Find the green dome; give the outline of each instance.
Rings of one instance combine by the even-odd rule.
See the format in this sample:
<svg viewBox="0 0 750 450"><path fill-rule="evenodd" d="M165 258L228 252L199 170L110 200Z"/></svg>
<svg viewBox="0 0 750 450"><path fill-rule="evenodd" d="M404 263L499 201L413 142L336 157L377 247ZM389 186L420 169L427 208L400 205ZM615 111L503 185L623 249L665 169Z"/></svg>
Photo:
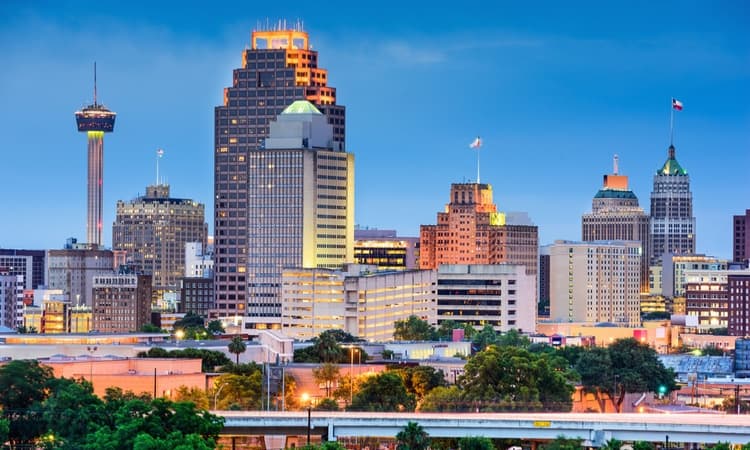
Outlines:
<svg viewBox="0 0 750 450"><path fill-rule="evenodd" d="M637 199L636 195L632 191L628 190L602 189L597 192L594 198L598 198L623 199Z"/></svg>
<svg viewBox="0 0 750 450"><path fill-rule="evenodd" d="M657 170L656 174L658 175L679 176L683 176L687 175L687 171L680 166L675 157L675 150L674 146L670 146L668 150L668 158L661 169Z"/></svg>
<svg viewBox="0 0 750 450"><path fill-rule="evenodd" d="M312 103L306 100L297 100L283 110L281 114L323 114Z"/></svg>

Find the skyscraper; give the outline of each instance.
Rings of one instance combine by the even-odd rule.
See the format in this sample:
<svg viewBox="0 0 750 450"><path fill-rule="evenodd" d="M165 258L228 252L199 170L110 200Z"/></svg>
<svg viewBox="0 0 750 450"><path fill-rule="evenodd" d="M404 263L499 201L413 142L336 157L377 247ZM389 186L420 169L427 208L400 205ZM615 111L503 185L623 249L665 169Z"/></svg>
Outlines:
<svg viewBox="0 0 750 450"><path fill-rule="evenodd" d="M661 260L663 254L667 253L682 254L695 254L695 219L692 207L692 194L690 190L690 179L687 171L680 166L675 157L675 148L671 144L668 151L668 157L663 166L655 173L651 198L650 221L650 233L651 263L653 264Z"/></svg>
<svg viewBox="0 0 750 450"><path fill-rule="evenodd" d="M619 173L618 158L615 154L613 174L603 176L603 186L594 197L592 203L592 211L582 216L582 241L615 240L640 241L642 246L641 279L641 293L649 292L649 262L650 258L649 241L649 217L639 205L637 197L628 187L628 177Z"/></svg>
<svg viewBox="0 0 750 450"><path fill-rule="evenodd" d="M248 303L248 256L258 251L249 243L249 183L252 172L250 152L261 149L269 131L269 122L296 100L307 99L316 105L332 126L333 140L343 145L345 138L345 108L336 104L336 89L327 85L328 79L327 71L318 67L318 53L310 48L308 34L298 26L290 30L280 26L275 29L252 31L250 48L243 51L241 67L233 71L233 85L224 90L224 104L215 108L215 209L215 250L216 316L223 317L245 315Z"/></svg>
<svg viewBox="0 0 750 450"><path fill-rule="evenodd" d="M744 215L735 215L733 218L733 261L747 265L750 260L750 209L747 209Z"/></svg>
<svg viewBox="0 0 750 450"><path fill-rule="evenodd" d="M291 104L270 125L270 132L263 149L249 151L250 169L248 180L248 259L247 267L248 283L247 315L258 328L280 326L281 288L282 271L286 268L315 268L338 269L345 263L353 261L354 205L354 156L344 151L340 142L334 141L332 127L321 112L311 102L300 100Z"/></svg>
<svg viewBox="0 0 750 450"><path fill-rule="evenodd" d="M524 265L527 274L534 276L534 286L538 269L538 229L527 218L515 221L506 220L506 214L499 212L493 201L492 185L487 184L469 183L451 184L450 201L443 212L438 212L436 225L420 225L420 269L436 269L442 264L489 264L508 263ZM521 217L521 214L512 214L512 218Z"/></svg>
<svg viewBox="0 0 750 450"><path fill-rule="evenodd" d="M152 275L154 289L177 291L185 271L185 245L190 242L198 242L205 247L207 238L207 228L204 205L191 199L175 198L170 197L170 186L165 184L146 186L146 194L129 201L118 201L112 235L114 251L126 251L127 264L137 273Z"/></svg>
<svg viewBox="0 0 750 450"><path fill-rule="evenodd" d="M94 66L94 99L92 104L75 113L78 131L87 133L88 145L87 204L87 243L95 248L99 248L102 244L103 176L103 140L104 133L112 132L114 128L116 113L97 103L96 66Z"/></svg>

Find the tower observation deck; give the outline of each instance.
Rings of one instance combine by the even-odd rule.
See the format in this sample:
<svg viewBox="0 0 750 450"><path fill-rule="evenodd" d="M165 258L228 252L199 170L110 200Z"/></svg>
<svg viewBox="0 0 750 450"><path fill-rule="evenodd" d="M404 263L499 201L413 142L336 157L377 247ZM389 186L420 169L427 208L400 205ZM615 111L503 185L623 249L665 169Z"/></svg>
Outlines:
<svg viewBox="0 0 750 450"><path fill-rule="evenodd" d="M116 113L97 102L96 79L96 65L94 71L94 100L92 104L85 107L75 113L78 131L87 133L88 146L87 204L87 243L97 248L102 245L103 173L103 139L104 133L113 132L115 123Z"/></svg>

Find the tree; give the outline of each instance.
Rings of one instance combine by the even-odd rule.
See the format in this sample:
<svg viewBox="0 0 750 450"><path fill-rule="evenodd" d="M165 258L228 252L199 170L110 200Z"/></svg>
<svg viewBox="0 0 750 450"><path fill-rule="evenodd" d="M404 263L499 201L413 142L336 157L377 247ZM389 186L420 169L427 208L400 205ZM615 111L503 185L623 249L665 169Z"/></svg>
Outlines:
<svg viewBox="0 0 750 450"><path fill-rule="evenodd" d="M140 358L167 358L202 359L202 372L214 372L215 368L225 366L231 363L231 361L224 352L211 350L190 348L179 350L168 351L159 347L153 347L146 352L140 352L136 355Z"/></svg>
<svg viewBox="0 0 750 450"><path fill-rule="evenodd" d="M333 334L322 333L315 345L319 361L326 363L331 363L338 362L341 358L344 352Z"/></svg>
<svg viewBox="0 0 750 450"><path fill-rule="evenodd" d="M477 407L487 410L528 410L569 411L572 406L571 396L574 389L570 382L574 375L565 369L566 362L561 358L544 354L534 354L523 348L506 346L502 347L491 345L468 360L464 368L464 373L457 382L463 389L464 400L477 403Z"/></svg>
<svg viewBox="0 0 750 450"><path fill-rule="evenodd" d="M662 385L667 393L676 389L675 374L671 369L666 369L657 356L656 351L645 343L641 343L633 338L615 340L608 348L612 365L612 373L618 377L618 384L615 409L619 412L626 393L657 392Z"/></svg>
<svg viewBox="0 0 750 450"><path fill-rule="evenodd" d="M228 349L230 353L236 354L236 364L239 364L239 354L246 352L247 347L241 336L234 336L228 345Z"/></svg>
<svg viewBox="0 0 750 450"><path fill-rule="evenodd" d="M408 319L396 321L394 327L394 339L401 341L423 341L435 339L435 329L428 322L417 317L417 316L412 315L407 318Z"/></svg>
<svg viewBox="0 0 750 450"><path fill-rule="evenodd" d="M459 446L460 450L495 450L495 447L490 439L483 437L466 437L459 440Z"/></svg>
<svg viewBox="0 0 750 450"><path fill-rule="evenodd" d="M313 409L317 411L339 411L340 409L336 400L329 398L325 398L316 404Z"/></svg>
<svg viewBox="0 0 750 450"><path fill-rule="evenodd" d="M530 346L531 342L528 337L522 335L519 331L515 329L510 330L497 336L495 344L499 346L512 346L526 348Z"/></svg>
<svg viewBox="0 0 750 450"><path fill-rule="evenodd" d="M472 345L473 350L478 351L483 351L487 347L496 343L497 337L497 332L495 331L493 326L489 324L485 324L483 328L473 336Z"/></svg>
<svg viewBox="0 0 750 450"><path fill-rule="evenodd" d="M94 395L92 386L90 382L61 378L52 378L49 383L49 397L44 401L42 417L47 426L45 433L51 433L59 444L59 448L74 449L84 441L86 436L96 431L100 424L107 422L108 418L102 400Z"/></svg>
<svg viewBox="0 0 750 450"><path fill-rule="evenodd" d="M201 316L192 312L188 312L183 318L178 320L174 322L174 329L202 328L204 327L204 318Z"/></svg>
<svg viewBox="0 0 750 450"><path fill-rule="evenodd" d="M52 369L41 365L37 361L29 360L12 360L0 368L0 407L2 407L2 418L9 421L8 440L13 448L20 446L26 446L30 448L41 435L46 432L45 422L42 420L43 412L42 404L48 396L48 389L53 378Z"/></svg>
<svg viewBox="0 0 750 450"><path fill-rule="evenodd" d="M180 402L190 402L194 404L197 409L204 410L209 410L209 401L205 390L197 387L189 387L184 385L177 388L175 395L175 401Z"/></svg>
<svg viewBox="0 0 750 450"><path fill-rule="evenodd" d="M633 450L654 450L654 447L652 443L645 441L637 441L632 444Z"/></svg>
<svg viewBox="0 0 750 450"><path fill-rule="evenodd" d="M407 392L414 395L418 400L424 397L431 390L439 386L446 386L445 375L443 371L429 366L401 367L396 365L388 368L399 374L402 378Z"/></svg>
<svg viewBox="0 0 750 450"><path fill-rule="evenodd" d="M547 443L540 446L542 450L582 450L581 440L577 439L569 439L564 436L558 436L557 438Z"/></svg>
<svg viewBox="0 0 750 450"><path fill-rule="evenodd" d="M600 448L603 450L620 450L621 448L624 444L624 442L617 439L612 438L604 443L604 445Z"/></svg>
<svg viewBox="0 0 750 450"><path fill-rule="evenodd" d="M162 332L161 328L151 323L147 323L143 324L140 331L146 333L157 333Z"/></svg>
<svg viewBox="0 0 750 450"><path fill-rule="evenodd" d="M461 389L454 385L446 387L437 387L429 391L422 399L419 403L418 410L421 412L460 412L467 411L468 407L463 401L463 394Z"/></svg>
<svg viewBox="0 0 750 450"><path fill-rule="evenodd" d="M584 352L578 357L575 369L580 375L584 391L588 392L593 394L599 407L599 412L606 412L605 404L607 397L612 401L613 409L615 409L615 377L609 350L602 347L594 347Z"/></svg>
<svg viewBox="0 0 750 450"><path fill-rule="evenodd" d="M339 366L332 363L325 363L318 367L312 369L312 373L315 380L318 385L325 385L326 397L331 397L332 388L339 378Z"/></svg>
<svg viewBox="0 0 750 450"><path fill-rule="evenodd" d="M409 421L405 428L396 435L397 445L397 450L425 450L429 448L430 444L429 436L418 423Z"/></svg>
<svg viewBox="0 0 750 450"><path fill-rule="evenodd" d="M383 372L369 377L363 381L358 392L354 395L350 409L356 411L380 411L384 412L393 411L413 411L414 407L414 397L406 392L402 378L392 372Z"/></svg>
<svg viewBox="0 0 750 450"><path fill-rule="evenodd" d="M225 328L220 320L213 320L208 323L208 324L206 329L211 336L215 336L223 334L225 332Z"/></svg>
<svg viewBox="0 0 750 450"><path fill-rule="evenodd" d="M238 409L245 410L255 410L260 409L261 405L262 385L262 375L259 371L249 375L243 375L227 374L219 376L215 383L216 389L219 393L217 400L217 409L231 409L232 405L236 405Z"/></svg>

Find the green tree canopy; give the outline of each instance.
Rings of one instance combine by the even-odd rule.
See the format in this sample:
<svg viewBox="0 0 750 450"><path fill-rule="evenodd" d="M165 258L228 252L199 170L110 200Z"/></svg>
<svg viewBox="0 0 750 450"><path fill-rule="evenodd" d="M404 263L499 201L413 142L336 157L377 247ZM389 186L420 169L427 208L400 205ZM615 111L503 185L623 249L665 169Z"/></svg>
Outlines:
<svg viewBox="0 0 750 450"><path fill-rule="evenodd" d="M431 390L423 397L419 403L418 410L422 412L463 412L469 410L469 405L463 401L463 391L457 386L453 385L448 387L440 386Z"/></svg>
<svg viewBox="0 0 750 450"><path fill-rule="evenodd" d="M13 447L26 445L30 447L47 429L43 417L43 402L47 399L51 383L53 379L52 369L32 360L12 360L0 368L0 407L2 407L2 417L9 421L8 440Z"/></svg>
<svg viewBox="0 0 750 450"><path fill-rule="evenodd" d="M338 365L331 363L325 363L312 370L313 377L318 385L324 385L327 398L331 396L334 387L340 376Z"/></svg>
<svg viewBox="0 0 750 450"><path fill-rule="evenodd" d="M234 336L231 340L228 345L228 349L230 353L236 354L236 364L239 364L239 355L245 352L247 348L247 346L241 336Z"/></svg>
<svg viewBox="0 0 750 450"><path fill-rule="evenodd" d="M312 345L305 348L294 350L294 362L321 363L350 363L353 359L354 353L358 352L357 361L366 361L367 355L363 349L352 344L354 342L358 342L357 338L341 330L327 330L312 340ZM342 347L342 343L349 344Z"/></svg>
<svg viewBox="0 0 750 450"><path fill-rule="evenodd" d="M230 359L223 352L211 350L190 348L168 351L159 347L153 347L146 352L140 352L136 355L140 358L169 358L192 359L202 359L202 372L214 372L215 368L225 366L231 363Z"/></svg>
<svg viewBox="0 0 750 450"><path fill-rule="evenodd" d="M408 319L396 321L394 325L394 339L400 341L426 341L436 339L436 330L426 321L421 319L413 315L406 318Z"/></svg>
<svg viewBox="0 0 750 450"><path fill-rule="evenodd" d="M225 332L225 328L220 320L213 320L208 323L206 329L210 335L215 336L223 334Z"/></svg>
<svg viewBox="0 0 750 450"><path fill-rule="evenodd" d="M421 399L429 392L433 389L440 386L447 386L445 379L445 375L443 371L429 366L424 366L402 367L397 365L393 365L388 368L399 374L403 381L407 392L415 396L417 400Z"/></svg>
<svg viewBox="0 0 750 450"><path fill-rule="evenodd" d="M408 422L406 427L396 435L397 445L397 450L425 450L429 448L430 444L430 439L428 434L424 430L422 426L415 422Z"/></svg>
<svg viewBox="0 0 750 450"><path fill-rule="evenodd" d="M523 348L508 346L500 347L491 345L468 360L464 369L464 373L458 381L463 390L464 401L477 403L479 408L487 410L528 410L569 411L572 406L572 393L574 389L570 382L576 376L565 369L567 363L561 358L544 354L534 354Z"/></svg>
<svg viewBox="0 0 750 450"><path fill-rule="evenodd" d="M460 450L495 450L495 447L490 439L483 437L466 437L459 440L459 446Z"/></svg>
<svg viewBox="0 0 750 450"><path fill-rule="evenodd" d="M366 378L362 383L359 390L355 394L349 409L356 411L413 411L415 404L414 397L407 392L401 377L393 372L386 371Z"/></svg>

